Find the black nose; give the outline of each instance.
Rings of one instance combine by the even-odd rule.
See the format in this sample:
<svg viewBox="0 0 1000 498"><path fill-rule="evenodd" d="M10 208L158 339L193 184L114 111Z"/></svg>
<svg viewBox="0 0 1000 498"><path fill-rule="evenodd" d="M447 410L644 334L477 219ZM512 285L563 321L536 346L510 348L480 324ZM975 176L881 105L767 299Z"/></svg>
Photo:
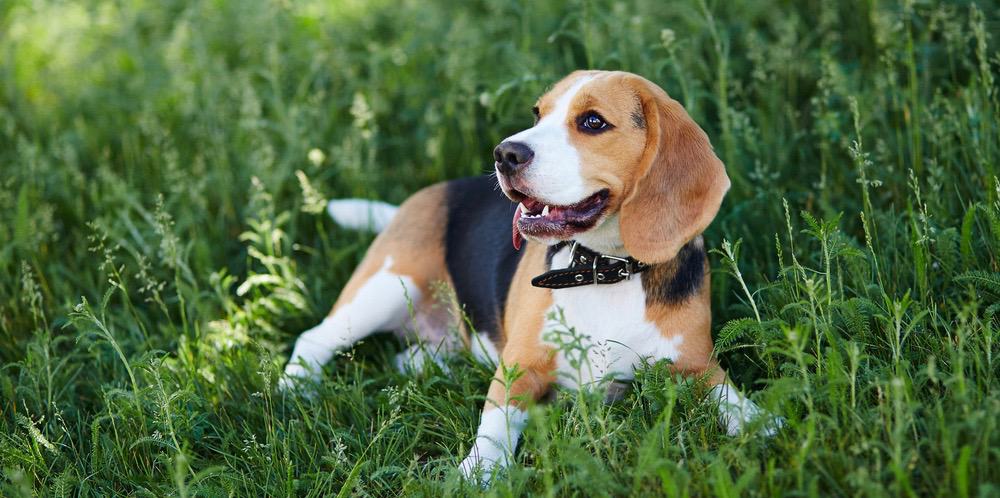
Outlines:
<svg viewBox="0 0 1000 498"><path fill-rule="evenodd" d="M511 142L505 141L498 145L494 150L494 157L496 161L496 167L502 173L508 175L512 175L525 166L531 161L534 155L533 151L525 144L518 142Z"/></svg>

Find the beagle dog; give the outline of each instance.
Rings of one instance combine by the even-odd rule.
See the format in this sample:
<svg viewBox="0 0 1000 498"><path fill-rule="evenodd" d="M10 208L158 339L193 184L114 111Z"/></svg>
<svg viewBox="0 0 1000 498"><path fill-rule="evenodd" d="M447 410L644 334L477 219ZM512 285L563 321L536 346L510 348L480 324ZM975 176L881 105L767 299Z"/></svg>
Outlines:
<svg viewBox="0 0 1000 498"><path fill-rule="evenodd" d="M714 218L731 183L705 132L692 120L682 106L651 81L626 72L576 71L562 80L536 102L534 126L504 139L494 150L495 175L463 179L433 185L416 193L399 207L362 200L331 201L329 212L342 226L382 228L326 319L299 337L282 380L284 387L295 385L296 379L312 376L338 351L379 330L401 330L421 341L397 356L397 367L420 366L430 355L468 346L477 358L497 364L474 442L459 469L467 476L477 476L485 482L510 461L527 418L526 408L554 387L614 389L645 362L668 359L674 372L705 379L720 408L720 420L729 434L736 434L760 409L731 386L712 353L709 263L701 234ZM455 291L442 299L439 281Z"/></svg>

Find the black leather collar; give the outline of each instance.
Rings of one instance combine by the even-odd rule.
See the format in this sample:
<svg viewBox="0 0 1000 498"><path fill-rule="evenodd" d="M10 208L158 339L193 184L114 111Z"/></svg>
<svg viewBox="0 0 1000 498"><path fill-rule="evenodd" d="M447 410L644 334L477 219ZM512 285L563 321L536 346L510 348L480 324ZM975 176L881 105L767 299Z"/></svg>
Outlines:
<svg viewBox="0 0 1000 498"><path fill-rule="evenodd" d="M593 284L611 284L630 279L634 275L647 270L650 266L631 257L619 257L602 254L589 249L574 241L571 250L571 261L566 269L554 269L532 278L532 286L553 289L574 287Z"/></svg>

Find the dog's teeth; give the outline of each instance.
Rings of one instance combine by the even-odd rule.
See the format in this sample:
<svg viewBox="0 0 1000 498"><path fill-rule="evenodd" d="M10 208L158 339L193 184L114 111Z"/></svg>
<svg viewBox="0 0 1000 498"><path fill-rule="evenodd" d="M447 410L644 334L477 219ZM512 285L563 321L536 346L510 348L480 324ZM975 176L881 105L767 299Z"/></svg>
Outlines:
<svg viewBox="0 0 1000 498"><path fill-rule="evenodd" d="M521 211L522 215L528 215L528 211L524 204L520 202L518 206Z"/></svg>
<svg viewBox="0 0 1000 498"><path fill-rule="evenodd" d="M548 215L550 209L548 205L545 205L541 213L541 217L542 215L543 217Z"/></svg>

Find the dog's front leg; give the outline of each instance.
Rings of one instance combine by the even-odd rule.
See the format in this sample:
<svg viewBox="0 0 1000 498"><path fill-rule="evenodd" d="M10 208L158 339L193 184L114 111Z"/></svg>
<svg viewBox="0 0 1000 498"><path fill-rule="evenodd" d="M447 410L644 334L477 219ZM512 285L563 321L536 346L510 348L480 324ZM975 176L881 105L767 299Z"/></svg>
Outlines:
<svg viewBox="0 0 1000 498"><path fill-rule="evenodd" d="M465 478L477 478L482 485L488 485L495 474L510 464L522 431L527 421L527 406L542 397L549 389L554 379L547 365L530 365L524 366L520 363L514 363L512 368L502 365L498 368L490 387L487 400L483 410L475 441L468 455L459 466Z"/></svg>

